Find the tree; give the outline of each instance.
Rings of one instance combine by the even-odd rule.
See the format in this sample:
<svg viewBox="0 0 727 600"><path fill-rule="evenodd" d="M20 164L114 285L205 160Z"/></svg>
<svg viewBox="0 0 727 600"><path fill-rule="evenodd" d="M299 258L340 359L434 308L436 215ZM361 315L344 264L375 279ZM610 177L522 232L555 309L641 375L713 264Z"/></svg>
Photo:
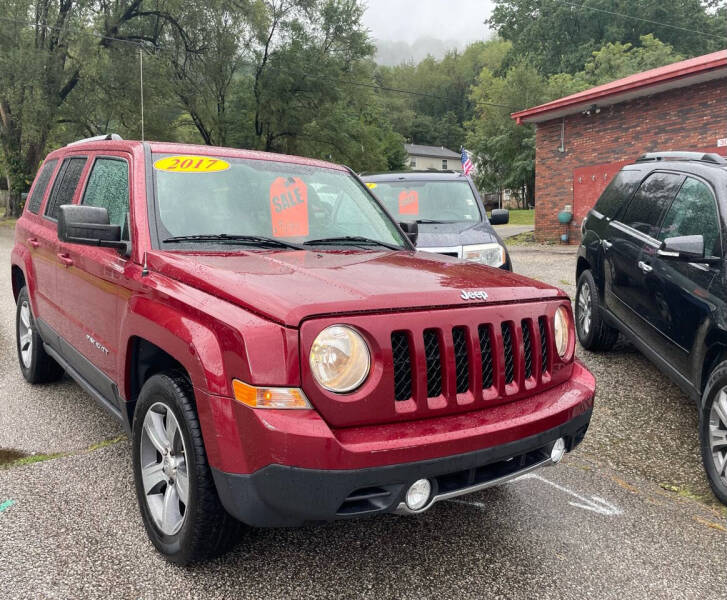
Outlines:
<svg viewBox="0 0 727 600"><path fill-rule="evenodd" d="M574 0L567 2L563 0L495 0L495 8L488 22L502 38L512 42L512 49L508 60L509 64L527 55L541 74L548 75L563 72L574 74L580 70L593 53L608 43L639 45L640 36L651 34L674 48L677 53L689 57L699 55L724 48L727 24L725 2L694 0L663 0L656 2L649 0ZM642 20L621 17L616 13L637 17ZM668 28L663 23L677 26Z"/></svg>
<svg viewBox="0 0 727 600"><path fill-rule="evenodd" d="M151 7L142 0L120 0L114 3L96 2L89 0L9 0L5 2L4 20L0 21L0 41L3 51L0 55L0 142L6 179L11 192L9 212L17 214L20 207L20 194L28 189L45 152L50 136L58 124L59 115L72 94L84 77L86 69L91 68L96 48L108 49L123 42L155 45L165 26L176 27L176 21L170 13L174 0L156 0ZM101 33L93 36L89 24L99 25Z"/></svg>
<svg viewBox="0 0 727 600"><path fill-rule="evenodd" d="M467 146L473 153L477 168L476 182L481 189L492 191L512 190L524 208L534 202L535 154L535 133L532 125L518 126L510 117L509 113L541 103L546 98L547 83L530 63L521 62L512 67L504 78L497 77L487 68L482 70L471 92L471 98L475 106L475 119L469 124L471 131L467 138Z"/></svg>

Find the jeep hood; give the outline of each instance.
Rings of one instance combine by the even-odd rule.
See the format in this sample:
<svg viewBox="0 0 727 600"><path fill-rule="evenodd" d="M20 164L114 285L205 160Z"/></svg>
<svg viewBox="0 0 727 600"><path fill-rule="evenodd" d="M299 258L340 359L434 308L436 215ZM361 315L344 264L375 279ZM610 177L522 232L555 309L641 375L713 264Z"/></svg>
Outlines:
<svg viewBox="0 0 727 600"><path fill-rule="evenodd" d="M273 250L229 253L152 251L147 254L147 265L149 269L218 297L285 325L298 326L303 319L313 316L337 314L443 308L477 304L510 303L568 296L562 291L549 285L502 270L425 252L391 251L323 251ZM462 291L486 291L488 300L463 300Z"/></svg>

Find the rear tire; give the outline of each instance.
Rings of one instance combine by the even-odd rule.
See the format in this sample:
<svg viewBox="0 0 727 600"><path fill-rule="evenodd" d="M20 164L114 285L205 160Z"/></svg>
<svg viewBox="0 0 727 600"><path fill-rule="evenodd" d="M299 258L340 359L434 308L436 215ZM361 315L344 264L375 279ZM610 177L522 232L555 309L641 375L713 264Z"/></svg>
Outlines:
<svg viewBox="0 0 727 600"><path fill-rule="evenodd" d="M575 307L576 329L579 341L585 349L593 351L603 351L612 349L618 338L618 330L605 323L602 316L602 311L596 283L590 270L585 270L578 279Z"/></svg>
<svg viewBox="0 0 727 600"><path fill-rule="evenodd" d="M16 343L18 359L21 371L25 379L31 384L46 383L56 381L62 377L64 370L56 361L47 354L43 346L43 342L38 332L32 310L27 287L23 287L18 294L16 313Z"/></svg>
<svg viewBox="0 0 727 600"><path fill-rule="evenodd" d="M715 495L723 504L727 505L727 361L723 361L714 368L707 382L703 396L699 430L703 463L712 489Z"/></svg>
<svg viewBox="0 0 727 600"><path fill-rule="evenodd" d="M184 565L215 557L230 549L238 539L242 525L225 511L219 499L205 452L200 425L195 409L193 388L182 373L169 372L152 376L144 385L140 393L133 420L133 462L136 491L143 522L150 539L159 552L173 563Z"/></svg>

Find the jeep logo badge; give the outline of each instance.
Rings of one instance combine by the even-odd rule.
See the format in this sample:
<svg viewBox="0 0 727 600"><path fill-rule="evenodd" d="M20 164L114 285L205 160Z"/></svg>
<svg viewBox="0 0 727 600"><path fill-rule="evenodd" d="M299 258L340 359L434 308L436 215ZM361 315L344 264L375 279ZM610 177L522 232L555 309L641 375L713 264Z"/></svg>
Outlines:
<svg viewBox="0 0 727 600"><path fill-rule="evenodd" d="M462 291L461 296L462 300L483 300L481 301L487 300L488 294L484 291Z"/></svg>

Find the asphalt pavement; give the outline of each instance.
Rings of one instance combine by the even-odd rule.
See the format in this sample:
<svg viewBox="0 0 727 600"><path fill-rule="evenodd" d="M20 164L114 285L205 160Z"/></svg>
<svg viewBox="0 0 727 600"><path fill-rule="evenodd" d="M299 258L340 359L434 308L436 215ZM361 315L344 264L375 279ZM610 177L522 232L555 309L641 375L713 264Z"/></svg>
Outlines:
<svg viewBox="0 0 727 600"><path fill-rule="evenodd" d="M42 387L26 385L18 369L14 341L14 310L8 276L0 281L0 449L35 456L36 463L0 468L0 598L440 598L727 598L727 518L703 493L704 479L695 453L696 421L694 407L634 350L625 345L605 356L579 353L600 380L592 425L583 445L557 467L543 470L500 487L439 504L420 517L387 516L297 529L246 530L235 550L215 561L185 569L167 563L154 551L143 530L133 489L129 444L116 423L70 380ZM515 269L573 291L573 252L557 248L513 248ZM0 261L8 264L12 230L0 226Z"/></svg>

